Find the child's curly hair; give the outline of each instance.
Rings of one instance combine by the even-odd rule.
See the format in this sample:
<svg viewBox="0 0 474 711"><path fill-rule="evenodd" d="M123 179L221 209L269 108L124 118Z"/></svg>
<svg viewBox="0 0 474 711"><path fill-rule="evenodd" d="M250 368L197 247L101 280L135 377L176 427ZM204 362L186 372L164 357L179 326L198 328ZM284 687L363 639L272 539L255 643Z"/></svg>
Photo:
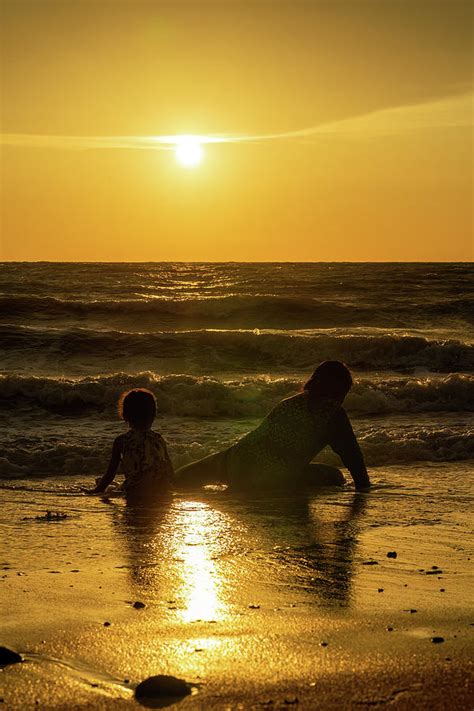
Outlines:
<svg viewBox="0 0 474 711"><path fill-rule="evenodd" d="M118 409L119 416L131 425L144 425L152 422L156 415L157 409L155 396L150 390L143 388L136 388L123 393L119 398Z"/></svg>

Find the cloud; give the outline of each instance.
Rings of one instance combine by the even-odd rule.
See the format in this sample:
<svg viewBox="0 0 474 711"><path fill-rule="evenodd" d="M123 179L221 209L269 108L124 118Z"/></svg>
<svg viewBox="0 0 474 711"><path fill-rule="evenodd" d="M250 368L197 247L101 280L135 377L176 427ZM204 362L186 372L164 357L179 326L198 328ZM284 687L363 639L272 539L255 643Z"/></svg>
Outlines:
<svg viewBox="0 0 474 711"><path fill-rule="evenodd" d="M473 93L464 93L459 95L421 103L388 108L336 121L328 122L297 130L256 135L232 135L228 134L192 136L173 135L141 136L71 136L16 134L1 134L0 141L2 145L61 149L70 150L103 149L122 149L173 150L176 145L185 139L205 144L216 143L246 143L330 136L337 136L356 139L373 138L431 129L446 129L473 126Z"/></svg>

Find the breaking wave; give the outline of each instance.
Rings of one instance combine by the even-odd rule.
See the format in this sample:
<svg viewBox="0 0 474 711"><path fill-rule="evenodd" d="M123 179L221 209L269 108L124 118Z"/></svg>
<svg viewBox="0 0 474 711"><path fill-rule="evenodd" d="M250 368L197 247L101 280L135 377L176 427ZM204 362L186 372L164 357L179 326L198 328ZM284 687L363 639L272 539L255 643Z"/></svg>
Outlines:
<svg viewBox="0 0 474 711"><path fill-rule="evenodd" d="M157 397L159 412L175 416L244 418L264 416L281 398L299 392L303 383L294 377L270 378L266 376L248 376L240 379L222 381L211 377L184 375L160 376L148 371L133 375L122 373L77 379L8 375L0 375L0 400L4 408L17 409L34 408L67 416L87 415L91 412L113 411L121 392L134 387L145 387L151 389ZM398 413L474 411L474 375L451 374L446 376L425 377L360 378L355 384L345 403L348 411L362 415Z"/></svg>
<svg viewBox="0 0 474 711"><path fill-rule="evenodd" d="M172 359L181 359L201 372L277 368L309 369L322 360L339 359L356 369L397 369L422 367L432 371L449 372L461 372L474 370L474 345L455 340L435 340L424 337L396 333L340 335L310 332L306 333L230 330L162 331L151 333L85 329L49 329L21 326L10 326L2 324L0 330L4 350L10 359L29 359L38 360L39 356L70 363L76 358L96 361L96 370L102 371L105 363L130 361L134 358L148 358L151 362Z"/></svg>

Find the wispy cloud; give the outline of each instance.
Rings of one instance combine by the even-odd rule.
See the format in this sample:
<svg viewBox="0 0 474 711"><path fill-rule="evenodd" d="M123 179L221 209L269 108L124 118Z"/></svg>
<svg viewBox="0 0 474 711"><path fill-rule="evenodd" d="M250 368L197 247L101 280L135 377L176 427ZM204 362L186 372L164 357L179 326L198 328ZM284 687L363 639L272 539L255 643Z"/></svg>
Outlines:
<svg viewBox="0 0 474 711"><path fill-rule="evenodd" d="M329 136L336 136L357 139L394 135L429 129L442 129L473 126L473 116L474 96L471 92L411 105L398 106L348 118L290 131L255 135L237 135L225 134L193 136L184 137L180 135L134 136L72 136L17 134L1 134L0 141L2 145L45 148L56 148L68 150L103 149L126 149L171 150L185 139L201 143L243 143Z"/></svg>

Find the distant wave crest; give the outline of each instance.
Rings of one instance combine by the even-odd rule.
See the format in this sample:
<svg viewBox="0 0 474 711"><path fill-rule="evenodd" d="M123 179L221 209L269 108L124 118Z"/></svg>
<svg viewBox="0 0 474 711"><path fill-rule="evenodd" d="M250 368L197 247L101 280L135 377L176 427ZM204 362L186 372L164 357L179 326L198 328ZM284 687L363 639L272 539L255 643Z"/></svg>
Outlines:
<svg viewBox="0 0 474 711"><path fill-rule="evenodd" d="M76 357L80 361L96 359L96 370L103 370L104 363L113 368L113 363L133 363L133 358L144 358L150 360L150 367L158 368L158 363L175 359L185 361L187 370L194 368L200 372L265 369L268 373L273 368L310 369L323 359L338 359L357 369L406 369L419 367L442 372L461 372L474 370L474 345L455 340L434 340L424 337L395 333L380 335L340 335L313 333L304 334L233 330L165 331L150 333L135 333L109 330L105 331L77 328L64 330L2 325L0 335L6 355L12 362L45 359L71 363ZM123 369L123 365L116 365L114 370Z"/></svg>
<svg viewBox="0 0 474 711"><path fill-rule="evenodd" d="M236 294L207 298L168 299L164 298L143 298L82 300L63 299L58 297L20 294L15 296L0 296L0 313L10 320L29 318L86 320L93 319L105 322L112 317L117 323L128 323L138 317L148 329L152 323L157 327L169 324L175 327L177 323L194 327L217 327L225 321L226 325L243 328L323 328L343 326L404 327L416 323L423 324L438 319L455 319L474 324L474 301L469 298L447 298L433 302L427 297L420 304L390 301L386 304L348 303L329 298L316 298L300 296L283 296L267 294L255 295Z"/></svg>

